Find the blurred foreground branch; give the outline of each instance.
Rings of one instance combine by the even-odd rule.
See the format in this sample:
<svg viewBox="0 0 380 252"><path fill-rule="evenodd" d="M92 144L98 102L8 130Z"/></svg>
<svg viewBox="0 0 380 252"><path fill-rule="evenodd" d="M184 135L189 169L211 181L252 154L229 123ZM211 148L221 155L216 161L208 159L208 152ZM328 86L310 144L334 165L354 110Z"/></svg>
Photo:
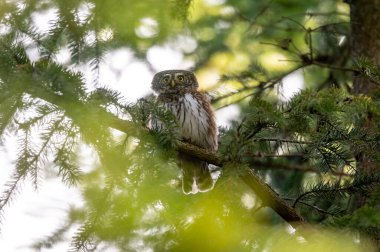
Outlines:
<svg viewBox="0 0 380 252"><path fill-rule="evenodd" d="M64 97L52 93L47 90L34 86L27 92L33 96L39 98L56 105L65 111L67 115L71 117L74 121L79 120L84 120L83 117L94 115L99 118L98 122L106 125L105 126L110 127L130 135L138 135L140 130L136 130L134 126L129 121L121 119L101 108L76 101L75 104L66 102ZM274 191L264 182L250 169L246 169L240 174L240 178L261 198L265 205L271 208L275 211L286 221L292 225L297 225L301 223L305 223L304 219L292 208ZM193 156L206 161L211 164L222 167L228 162L217 156L216 154L187 143L181 142L177 145L179 151Z"/></svg>
<svg viewBox="0 0 380 252"><path fill-rule="evenodd" d="M279 214L282 218L293 225L297 225L305 222L303 218L294 210L296 209L290 207L285 201L280 198L278 194L274 191L264 182L250 169L246 169L239 175L242 180L260 197L265 205L270 207ZM209 151L205 150L193 145L187 143L181 142L178 146L178 150L185 153L206 161L210 163L221 167L226 164L226 161Z"/></svg>

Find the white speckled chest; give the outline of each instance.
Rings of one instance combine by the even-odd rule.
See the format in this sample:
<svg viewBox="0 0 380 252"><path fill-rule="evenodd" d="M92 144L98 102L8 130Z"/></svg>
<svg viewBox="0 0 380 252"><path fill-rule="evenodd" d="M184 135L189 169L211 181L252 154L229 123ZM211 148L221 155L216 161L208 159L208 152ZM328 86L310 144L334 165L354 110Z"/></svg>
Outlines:
<svg viewBox="0 0 380 252"><path fill-rule="evenodd" d="M213 150L217 150L217 144L215 136L211 134L210 129L210 120L213 120L212 115L208 114L207 110L204 109L199 101L198 101L192 94L188 93L181 97L175 102L168 102L164 103L165 107L171 111L177 118L179 124L180 130L180 134L183 139L192 143L199 146Z"/></svg>

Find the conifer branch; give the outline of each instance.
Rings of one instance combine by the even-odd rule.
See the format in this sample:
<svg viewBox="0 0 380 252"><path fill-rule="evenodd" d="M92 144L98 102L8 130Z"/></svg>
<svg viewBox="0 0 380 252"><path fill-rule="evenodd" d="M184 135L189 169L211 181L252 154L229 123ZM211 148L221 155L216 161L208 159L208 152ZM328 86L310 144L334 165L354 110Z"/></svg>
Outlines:
<svg viewBox="0 0 380 252"><path fill-rule="evenodd" d="M91 107L91 104L85 104L78 101L67 103L64 97L53 93L41 88L35 86L27 92L33 96L54 104L62 108L68 116L72 116L74 121L86 111L90 111L95 112L98 117L100 122L107 126L128 134L138 136L146 129L137 129L129 121L121 119L110 113L97 107ZM286 221L290 223L305 223L304 219L297 213L295 209L290 207L289 205L251 170L247 169L239 177L253 190L254 190L267 206L272 208L275 211ZM190 144L182 142L179 142L177 147L179 151L193 156L199 159L206 161L211 164L221 167L227 162L214 153ZM82 114L77 112L82 111Z"/></svg>
<svg viewBox="0 0 380 252"><path fill-rule="evenodd" d="M71 247L69 250L70 252L73 251L94 251L97 245L95 241L91 241L91 236L93 233L94 228L94 224L92 224L97 222L90 222L92 221L96 221L96 217L95 219L90 221L86 221L78 230L76 234L74 236L71 243Z"/></svg>
<svg viewBox="0 0 380 252"><path fill-rule="evenodd" d="M310 63L312 64L323 68L327 68L333 70L345 71L349 72L358 73L360 72L356 69L354 68L340 66L328 64L322 63L318 61L314 60Z"/></svg>
<svg viewBox="0 0 380 252"><path fill-rule="evenodd" d="M250 169L246 169L240 174L240 178L260 197L265 205L271 207L275 211L285 220L290 223L305 223L304 219L292 208L274 191L264 182ZM212 152L181 141L178 145L178 150L182 152L193 156L206 161L217 166L221 167L227 163L228 161L222 159Z"/></svg>
<svg viewBox="0 0 380 252"><path fill-rule="evenodd" d="M45 138L38 152L32 156L34 157L29 161L29 167L31 175L32 175L34 188L37 189L38 187L38 175L39 165L38 165L41 160L47 152L47 148L50 143L51 140L55 134L57 129L58 128L60 123L64 120L64 116L61 116L61 118L53 123L50 128L48 133L43 137Z"/></svg>
<svg viewBox="0 0 380 252"><path fill-rule="evenodd" d="M257 170L258 169L264 170L271 169L279 169L291 171L307 172L318 173L323 173L322 171L314 169L315 168L299 165L294 165L296 164L289 165L278 163L272 163L264 162L257 160L253 160L255 161L250 161L250 164L255 166ZM331 170L330 170L329 174L337 176L343 176L352 177L355 175L353 174Z"/></svg>
<svg viewBox="0 0 380 252"><path fill-rule="evenodd" d="M271 0L263 6L258 12L252 20L246 17L240 12L238 14L242 19L248 21L248 27L246 31L247 33L257 22L258 18L264 14L269 8L271 5L273 1L274 0Z"/></svg>
<svg viewBox="0 0 380 252"><path fill-rule="evenodd" d="M287 76L306 66L307 65L300 64L302 65L297 66L289 71L274 78L270 80L264 82L260 82L259 85L249 86L244 86L243 88L239 89L234 92L228 93L212 99L212 103L214 104L219 101L230 97L239 94L243 92L248 91L255 89L263 90L268 89L273 87L277 84L283 79ZM252 93L250 93L241 97L236 101L233 103L237 103L243 100L248 97L252 96L256 94L256 92ZM227 104L217 108L219 109L223 108L231 104Z"/></svg>
<svg viewBox="0 0 380 252"><path fill-rule="evenodd" d="M309 207L317 211L322 214L333 215L334 215L334 214L318 207L312 204L306 203L308 202L300 201L299 202L299 203ZM288 198L282 198L285 200L294 201L294 199Z"/></svg>
<svg viewBox="0 0 380 252"><path fill-rule="evenodd" d="M304 144L311 144L311 142L307 141L303 141L292 139L275 138L259 138L255 139L252 139L253 142L258 142L265 141L272 142L287 143Z"/></svg>
<svg viewBox="0 0 380 252"><path fill-rule="evenodd" d="M327 183L318 184L311 189L300 194L294 201L292 207L295 208L297 204L304 198L310 195L315 194L324 194L325 197L328 197L332 195L337 196L343 197L344 193L351 194L357 192L363 193L372 191L379 186L380 182L380 176L371 174L372 175L365 175L359 176L351 183L347 185L342 187L338 182L333 184Z"/></svg>
<svg viewBox="0 0 380 252"><path fill-rule="evenodd" d="M79 167L71 162L70 158L76 155L73 149L76 145L76 133L74 124L71 124L68 128L67 134L59 148L57 149L53 163L54 162L58 168L58 175L62 175L62 181L70 185L74 185L80 178L81 173Z"/></svg>
<svg viewBox="0 0 380 252"><path fill-rule="evenodd" d="M5 206L12 200L14 196L18 191L20 182L24 180L28 173L29 165L28 158L30 157L29 153L26 149L28 146L29 134L27 130L25 133L25 137L23 141L23 148L16 162L16 169L11 178L6 184L7 189L3 192L3 194L0 199L0 216Z"/></svg>
<svg viewBox="0 0 380 252"><path fill-rule="evenodd" d="M19 184L26 176L26 173L21 173L23 172L16 171L12 177L12 178L6 185L6 187L8 187L4 192L1 198L0 199L0 217L4 207L12 200L14 193L15 195L18 190Z"/></svg>

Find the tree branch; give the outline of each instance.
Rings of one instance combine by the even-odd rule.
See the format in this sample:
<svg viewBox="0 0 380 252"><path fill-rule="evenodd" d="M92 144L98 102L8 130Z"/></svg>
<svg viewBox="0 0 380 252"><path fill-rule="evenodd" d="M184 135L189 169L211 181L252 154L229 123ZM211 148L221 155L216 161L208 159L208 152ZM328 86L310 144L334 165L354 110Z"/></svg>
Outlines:
<svg viewBox="0 0 380 252"><path fill-rule="evenodd" d="M325 214L334 216L334 214L329 212L314 205L303 201L299 201L299 203L307 206L310 207L315 210L322 214ZM295 200L291 198L284 198L284 200L293 201Z"/></svg>
<svg viewBox="0 0 380 252"><path fill-rule="evenodd" d="M261 81L259 85L249 86L244 86L243 88L239 89L234 92L228 93L215 98L210 101L214 104L220 101L235 95L237 95L243 92L248 91L259 88L259 89L263 90L268 89L273 87L283 79L287 76L308 65L308 64L305 65L301 64L286 72L272 79L262 82ZM243 100L248 97L255 95L258 92L254 92L246 95L238 99L233 103L237 103ZM231 104L227 104L217 108L218 109L220 109L230 105Z"/></svg>
<svg viewBox="0 0 380 252"><path fill-rule="evenodd" d="M246 169L241 175L240 173L240 178L260 197L265 205L270 207L280 215L283 219L292 224L296 222L301 223L305 222L303 218L295 211L295 209L290 207L285 201L280 198L278 194L274 191L264 182L250 169ZM221 167L225 165L226 161L216 155L212 152L195 146L184 142L180 142L178 146L178 150L184 153L191 155L207 162Z"/></svg>
<svg viewBox="0 0 380 252"><path fill-rule="evenodd" d="M257 169L263 170L274 169L279 169L291 171L307 172L318 173L320 174L324 172L322 172L317 170L310 167L306 167L301 165L296 165L294 164L290 165L274 163L263 162L258 160L255 160L250 162L251 165L257 166ZM353 177L356 175L354 174L331 170L329 174L333 175L341 177L342 176Z"/></svg>
<svg viewBox="0 0 380 252"><path fill-rule="evenodd" d="M138 129L129 121L121 119L110 113L98 107L72 100L68 102L64 96L58 95L36 85L32 85L34 86L25 92L36 98L39 98L56 105L65 111L67 115L71 117L74 121L78 119L78 117L88 116L88 113L98 117L98 121L104 125L128 134L137 136L141 134L141 131L145 131L145 129ZM281 216L286 221L292 225L295 226L306 223L302 217L292 208L274 191L264 182L250 169L246 169L239 177L261 198L265 205L271 208ZM178 147L178 151L191 155L197 158L220 167L223 167L227 161L218 156L212 152L184 142L179 142Z"/></svg>

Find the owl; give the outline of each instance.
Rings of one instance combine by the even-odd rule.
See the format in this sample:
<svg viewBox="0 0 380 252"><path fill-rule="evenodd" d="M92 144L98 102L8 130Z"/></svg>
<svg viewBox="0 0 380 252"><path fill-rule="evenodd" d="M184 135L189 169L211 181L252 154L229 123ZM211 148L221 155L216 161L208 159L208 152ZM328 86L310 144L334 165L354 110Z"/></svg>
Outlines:
<svg viewBox="0 0 380 252"><path fill-rule="evenodd" d="M179 126L179 135L181 140L211 151L216 152L218 148L218 131L212 107L206 95L198 91L198 82L193 72L182 70L168 70L159 72L153 77L152 84L152 89L158 94L157 98L157 102L174 114ZM182 187L185 194L208 191L213 188L213 181L208 167L208 163L185 154L179 153L179 165L182 171ZM156 120L152 120L152 127L160 127L160 122Z"/></svg>

